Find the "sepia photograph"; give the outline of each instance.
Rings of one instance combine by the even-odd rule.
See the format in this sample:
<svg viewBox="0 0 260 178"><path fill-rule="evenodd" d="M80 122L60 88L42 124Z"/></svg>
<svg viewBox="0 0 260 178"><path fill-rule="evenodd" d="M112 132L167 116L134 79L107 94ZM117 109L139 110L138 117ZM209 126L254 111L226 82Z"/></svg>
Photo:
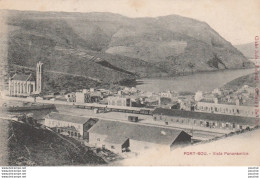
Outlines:
<svg viewBox="0 0 260 178"><path fill-rule="evenodd" d="M45 166L91 167L96 166L116 167L133 166L260 166L259 91L259 71L260 1L256 0L118 0L19 0L0 0L0 166L36 167Z"/></svg>

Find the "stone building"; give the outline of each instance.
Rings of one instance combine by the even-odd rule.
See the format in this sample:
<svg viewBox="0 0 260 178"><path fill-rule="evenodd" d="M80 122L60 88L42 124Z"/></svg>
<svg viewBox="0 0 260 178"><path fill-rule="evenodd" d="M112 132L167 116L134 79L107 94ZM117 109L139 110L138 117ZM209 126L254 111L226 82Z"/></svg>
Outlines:
<svg viewBox="0 0 260 178"><path fill-rule="evenodd" d="M57 132L61 134L63 134L80 139L87 139L88 141L88 131L97 121L97 119L93 118L88 118L77 116L72 116L64 114L55 113L51 113L46 117L45 118L45 124L46 126L51 128Z"/></svg>
<svg viewBox="0 0 260 178"><path fill-rule="evenodd" d="M27 75L21 74L15 74L13 77L9 78L9 95L12 96L28 96L35 92L36 91L35 82L31 74Z"/></svg>
<svg viewBox="0 0 260 178"><path fill-rule="evenodd" d="M113 97L111 96L107 98L108 104L108 105L117 106L127 106L131 107L132 106L131 99L129 98L117 96Z"/></svg>
<svg viewBox="0 0 260 178"><path fill-rule="evenodd" d="M42 67L43 63L39 62L38 61L36 68L36 82L31 74L28 75L24 74L15 74L10 78L9 79L9 95L12 96L28 96L32 94L38 94L42 92L43 82L43 71Z"/></svg>
<svg viewBox="0 0 260 178"><path fill-rule="evenodd" d="M103 96L102 93L98 91L90 92L84 90L81 92L76 92L75 95L76 103L98 103L102 98L103 100Z"/></svg>
<svg viewBox="0 0 260 178"><path fill-rule="evenodd" d="M236 103L236 105L227 104L223 104L215 102L214 103L206 102L198 102L197 104L196 111L203 112L219 114L232 115L247 117L255 117L255 111L256 107L252 106L247 106L239 105L239 103Z"/></svg>
<svg viewBox="0 0 260 178"><path fill-rule="evenodd" d="M99 120L89 131L89 144L99 147L105 148L112 151L116 153L121 153L125 151L129 151L133 152L138 153L145 151L149 149L159 149L164 148L168 150L171 150L182 145L191 144L191 136L182 130L178 130L170 128L166 128L157 126L153 126L134 124L103 120Z"/></svg>
<svg viewBox="0 0 260 178"><path fill-rule="evenodd" d="M228 115L220 114L205 113L201 112L188 111L169 109L160 108L156 108L153 112L153 119L154 121L163 122L167 125L172 125L179 124L189 126L200 127L204 127L212 129L220 129L237 130L246 129L247 127L252 128L259 124L256 120L258 118L252 117L245 117Z"/></svg>

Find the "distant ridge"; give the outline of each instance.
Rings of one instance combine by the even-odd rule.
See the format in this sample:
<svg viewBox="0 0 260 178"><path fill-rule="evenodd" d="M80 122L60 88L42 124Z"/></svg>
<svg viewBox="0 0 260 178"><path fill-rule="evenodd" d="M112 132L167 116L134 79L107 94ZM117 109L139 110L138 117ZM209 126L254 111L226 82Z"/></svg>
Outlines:
<svg viewBox="0 0 260 178"><path fill-rule="evenodd" d="M255 45L253 41L252 43L248 43L239 45L235 45L236 48L243 53L244 56L248 59L254 59L255 57Z"/></svg>

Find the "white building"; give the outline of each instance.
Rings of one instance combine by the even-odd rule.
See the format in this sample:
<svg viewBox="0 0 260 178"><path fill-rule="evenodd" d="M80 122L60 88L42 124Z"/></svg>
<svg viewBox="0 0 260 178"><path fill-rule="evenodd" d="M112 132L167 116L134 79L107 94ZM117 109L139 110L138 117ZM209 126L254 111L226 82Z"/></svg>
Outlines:
<svg viewBox="0 0 260 178"><path fill-rule="evenodd" d="M75 96L76 103L86 103L86 93L82 92L77 92L76 91Z"/></svg>
<svg viewBox="0 0 260 178"><path fill-rule="evenodd" d="M36 68L36 83L34 80L31 74L28 75L24 74L16 74L10 78L9 79L9 95L12 96L28 96L32 94L38 93L38 94L42 92L43 86L43 69L42 67L43 63L39 62L38 61Z"/></svg>
<svg viewBox="0 0 260 178"><path fill-rule="evenodd" d="M222 91L218 88L215 88L212 92L212 94L222 95Z"/></svg>
<svg viewBox="0 0 260 178"><path fill-rule="evenodd" d="M166 91L168 92L161 92L158 94L162 97L169 98L173 98L176 94L170 91Z"/></svg>
<svg viewBox="0 0 260 178"><path fill-rule="evenodd" d="M34 93L35 93L36 90L35 85L35 81L33 79L31 74L29 75L19 74L15 74L14 76L9 79L9 95L12 96L28 96Z"/></svg>
<svg viewBox="0 0 260 178"><path fill-rule="evenodd" d="M201 91L197 91L195 94L195 98L194 96L195 101L201 101L203 98L203 92Z"/></svg>
<svg viewBox="0 0 260 178"><path fill-rule="evenodd" d="M233 115L249 117L255 117L255 113L256 109L259 109L259 107L249 106L234 105L224 104L215 103L203 102L198 102L197 105L196 111L212 113L219 114Z"/></svg>
<svg viewBox="0 0 260 178"><path fill-rule="evenodd" d="M45 125L48 127L52 128L57 132L63 134L69 135L70 136L79 138L84 139L88 139L88 129L92 127L97 121L97 119L81 117L79 116L72 116L64 114L54 113L52 113L45 117Z"/></svg>
<svg viewBox="0 0 260 178"><path fill-rule="evenodd" d="M191 136L185 132L181 130L177 130L169 128L163 128L155 126L150 126L134 124L103 120L99 120L89 131L89 144L99 147L105 148L110 150L116 153L121 153L127 150L132 152L139 153L145 151L148 149L159 149L164 148L170 150L178 146L185 144L191 144Z"/></svg>
<svg viewBox="0 0 260 178"><path fill-rule="evenodd" d="M131 108L131 99L129 98L122 97L118 96L112 97L114 96L111 96L107 98L108 104L108 105L117 106L130 106Z"/></svg>

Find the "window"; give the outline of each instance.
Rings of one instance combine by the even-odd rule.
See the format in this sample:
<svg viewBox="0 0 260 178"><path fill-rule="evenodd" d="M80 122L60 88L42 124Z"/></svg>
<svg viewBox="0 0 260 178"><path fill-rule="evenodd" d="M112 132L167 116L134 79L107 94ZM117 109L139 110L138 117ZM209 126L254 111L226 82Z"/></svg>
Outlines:
<svg viewBox="0 0 260 178"><path fill-rule="evenodd" d="M75 131L74 136L77 136L77 133Z"/></svg>
<svg viewBox="0 0 260 178"><path fill-rule="evenodd" d="M115 148L112 144L111 149L115 149Z"/></svg>
<svg viewBox="0 0 260 178"><path fill-rule="evenodd" d="M100 138L97 138L97 141L100 141Z"/></svg>

